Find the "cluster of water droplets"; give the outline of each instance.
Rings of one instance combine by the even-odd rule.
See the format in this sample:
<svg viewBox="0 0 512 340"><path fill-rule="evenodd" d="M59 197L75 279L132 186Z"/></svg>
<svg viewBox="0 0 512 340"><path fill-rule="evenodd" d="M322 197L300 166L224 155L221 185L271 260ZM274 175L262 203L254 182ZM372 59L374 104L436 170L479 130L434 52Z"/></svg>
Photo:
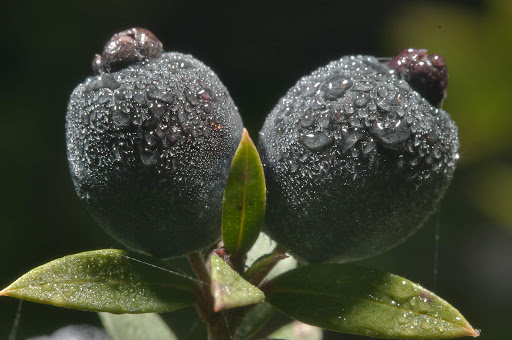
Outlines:
<svg viewBox="0 0 512 340"><path fill-rule="evenodd" d="M363 299L365 304L375 302L378 306L375 313L365 313L364 315L340 308L339 323L342 327L353 322L355 317L361 323L366 323L365 334L372 336L378 336L383 333L392 334L402 337L415 337L419 334L425 337L437 337L441 334L446 334L446 338L458 329L466 327L466 322L459 313L444 301L425 289L409 281L394 275L389 275L384 281L375 286L373 291L367 294ZM383 322L384 316L391 317L390 322ZM342 284L345 280L339 280Z"/></svg>
<svg viewBox="0 0 512 340"><path fill-rule="evenodd" d="M73 308L79 306L93 311L98 310L117 312L122 310L135 312L161 307L161 302L157 301L154 297L160 286L176 284L186 286L183 282L188 283L189 278L173 274L160 268L150 267L144 262L120 254L116 251L105 250L90 253L71 256L51 262L32 271L13 284L13 289L17 290L22 295L29 296L38 301ZM177 291L171 294L179 295L181 291ZM165 294L166 288L158 292ZM177 302L173 300L170 305Z"/></svg>
<svg viewBox="0 0 512 340"><path fill-rule="evenodd" d="M141 64L136 64L114 73L103 73L98 76L89 78L74 90L68 107L67 126L68 152L72 172L78 183L90 182L94 185L107 180L113 174L138 172L151 169L164 180L171 178L184 181L191 170L199 171L205 181L212 178L208 172L225 153L230 153L240 137L242 124L236 108L225 88L211 70L192 57L176 53L168 53L157 59L151 59ZM87 191L83 195L87 200Z"/></svg>
<svg viewBox="0 0 512 340"><path fill-rule="evenodd" d="M324 183L334 178L343 178L346 183L356 183L381 165L384 153L393 156L385 158L387 162L392 161L396 170L407 174L407 178L420 186L432 175L451 177L458 154L457 129L446 112L432 106L376 58L368 56L347 56L315 71L309 76L303 77L280 101L266 121L260 137L265 148L267 159L273 164L275 173L283 180L293 182L289 187L302 186L305 181Z"/></svg>

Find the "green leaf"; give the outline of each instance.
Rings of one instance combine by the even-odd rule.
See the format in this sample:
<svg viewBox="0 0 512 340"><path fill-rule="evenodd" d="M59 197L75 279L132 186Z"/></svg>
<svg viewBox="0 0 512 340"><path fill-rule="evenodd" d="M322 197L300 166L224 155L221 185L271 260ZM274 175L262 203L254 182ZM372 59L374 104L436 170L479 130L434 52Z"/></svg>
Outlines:
<svg viewBox="0 0 512 340"><path fill-rule="evenodd" d="M196 306L190 306L179 310L168 313L163 313L159 315L171 329L178 339L184 340L207 339L207 331L206 324L202 320L198 312L199 312Z"/></svg>
<svg viewBox="0 0 512 340"><path fill-rule="evenodd" d="M265 290L268 303L281 312L299 321L333 331L385 338L430 339L449 338L479 335L478 331L474 330L459 312L445 301L418 285L398 276L366 268L343 264L317 264L298 268L283 274L270 281Z"/></svg>
<svg viewBox="0 0 512 340"><path fill-rule="evenodd" d="M88 311L118 313L143 313L172 311L195 303L196 299L195 290L197 286L194 281L166 268L164 263L150 257L119 250L108 249L86 252L68 256L55 260L30 271L6 288L0 292L0 296L4 295L35 302Z"/></svg>
<svg viewBox="0 0 512 340"><path fill-rule="evenodd" d="M265 210L266 190L263 168L258 153L254 144L245 129L244 129L242 138L233 158L224 193L223 209L222 214L222 234L224 245L229 252L235 257L239 257L246 253L256 241L260 232L263 222Z"/></svg>
<svg viewBox="0 0 512 340"><path fill-rule="evenodd" d="M263 327L272 316L275 312L273 308L269 304L262 302L252 308L246 313L241 322L234 335L234 339L239 340L245 340L250 338Z"/></svg>
<svg viewBox="0 0 512 340"><path fill-rule="evenodd" d="M108 313L99 313L100 318L107 332L112 340L138 340L142 339L147 340L177 340L177 338L158 314L151 313L135 315L131 314L116 315Z"/></svg>
<svg viewBox="0 0 512 340"><path fill-rule="evenodd" d="M214 298L214 311L217 312L221 310L249 305L261 302L266 298L262 291L245 280L224 261L218 255L213 255L210 260L211 262L211 291Z"/></svg>
<svg viewBox="0 0 512 340"><path fill-rule="evenodd" d="M264 255L258 259L248 268L244 274L244 278L250 281L253 278L262 274L265 275L269 272L268 268L272 269L275 265L275 264L284 259L288 258L287 254L283 254L278 252L274 252L269 254ZM261 280L258 281L261 282Z"/></svg>

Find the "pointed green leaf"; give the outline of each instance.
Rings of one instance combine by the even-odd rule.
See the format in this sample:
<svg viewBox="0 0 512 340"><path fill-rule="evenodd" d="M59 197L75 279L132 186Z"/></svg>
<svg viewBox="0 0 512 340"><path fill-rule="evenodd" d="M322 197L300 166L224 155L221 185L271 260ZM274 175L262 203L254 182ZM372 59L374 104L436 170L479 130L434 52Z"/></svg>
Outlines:
<svg viewBox="0 0 512 340"><path fill-rule="evenodd" d="M175 335L161 318L158 314L152 313L132 315L134 314L128 314L116 315L108 313L98 313L105 329L111 338L113 340L138 340L142 339L147 340L178 340Z"/></svg>
<svg viewBox="0 0 512 340"><path fill-rule="evenodd" d="M168 269L164 263L151 257L119 250L108 249L81 253L64 257L45 264L30 271L6 288L0 292L0 294L30 301L63 307L89 311L117 313L140 313L172 311L195 303L196 299L195 290L196 285L194 281Z"/></svg>
<svg viewBox="0 0 512 340"><path fill-rule="evenodd" d="M266 192L263 169L259 155L254 144L245 129L244 129L242 138L231 164L231 168L228 177L224 195L222 218L222 234L224 245L230 253L237 257L247 253L258 237L264 220Z"/></svg>
<svg viewBox="0 0 512 340"><path fill-rule="evenodd" d="M265 290L267 302L283 313L297 320L329 330L362 335L385 338L429 339L452 338L466 336L478 336L478 331L474 330L459 312L445 301L418 285L398 276L366 268L343 264L317 264L294 269L273 279Z"/></svg>
<svg viewBox="0 0 512 340"><path fill-rule="evenodd" d="M211 291L214 298L214 311L217 312L221 310L249 305L261 302L265 299L265 297L262 291L245 280L224 261L218 255L213 255L211 258Z"/></svg>

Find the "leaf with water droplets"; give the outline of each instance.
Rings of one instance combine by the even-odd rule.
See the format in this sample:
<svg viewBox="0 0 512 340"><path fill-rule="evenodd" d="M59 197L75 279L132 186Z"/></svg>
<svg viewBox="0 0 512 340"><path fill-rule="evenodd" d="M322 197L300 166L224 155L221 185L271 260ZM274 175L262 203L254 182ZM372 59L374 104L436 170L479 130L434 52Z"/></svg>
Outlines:
<svg viewBox="0 0 512 340"><path fill-rule="evenodd" d="M264 290L267 297L266 301L279 311L297 320L326 329L339 332L385 338L428 339L451 338L466 336L478 336L479 332L475 330L455 308L431 292L401 277L371 269L345 264L316 264L302 267L292 270L273 279Z"/></svg>
<svg viewBox="0 0 512 340"><path fill-rule="evenodd" d="M258 237L263 223L265 208L266 190L263 169L259 155L254 144L244 128L242 138L233 158L224 193L224 197L222 217L222 234L224 245L232 255L236 257L243 256L252 246Z"/></svg>
<svg viewBox="0 0 512 340"><path fill-rule="evenodd" d="M196 303L196 284L193 280L178 272L170 269L163 262L151 257L120 250L108 249L81 253L64 257L45 264L30 271L0 292L0 295L8 296L35 302L49 304L56 306L89 311L117 313L135 313L166 312L175 310Z"/></svg>
<svg viewBox="0 0 512 340"><path fill-rule="evenodd" d="M214 298L214 311L217 312L221 310L237 307L245 306L261 302L266 298L262 291L245 280L224 261L218 255L213 255L211 258L211 291Z"/></svg>
<svg viewBox="0 0 512 340"><path fill-rule="evenodd" d="M147 340L159 340L163 339L168 340L178 340L175 335L158 314L151 313L136 315L129 314L117 315L106 313L99 313L100 318L107 332L112 339L113 340L138 340L142 339Z"/></svg>

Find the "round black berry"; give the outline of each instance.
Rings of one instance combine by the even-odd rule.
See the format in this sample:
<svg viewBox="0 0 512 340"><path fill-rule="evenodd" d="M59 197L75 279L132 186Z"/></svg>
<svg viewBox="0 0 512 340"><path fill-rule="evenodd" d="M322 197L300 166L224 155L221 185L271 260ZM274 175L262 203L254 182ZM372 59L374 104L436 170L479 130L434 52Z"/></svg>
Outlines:
<svg viewBox="0 0 512 340"><path fill-rule="evenodd" d="M95 70L100 74L88 78L72 92L66 119L66 132L69 164L75 188L91 213L109 233L128 248L162 257L172 257L205 247L217 241L220 235L221 209L223 193L231 161L242 134L242 120L227 90L212 70L190 55L157 52L162 46L150 32L140 29L132 29L115 35L107 45L101 57L96 57ZM112 45L121 46L118 52Z"/></svg>
<svg viewBox="0 0 512 340"><path fill-rule="evenodd" d="M302 259L313 262L334 260L347 261L365 258L382 252L400 243L417 230L431 213L450 182L458 155L459 145L456 126L447 112L435 107L414 90L406 80L411 79L371 56L344 56L302 78L279 102L267 118L260 133L259 148L264 166L268 191L265 229L267 233Z"/></svg>

